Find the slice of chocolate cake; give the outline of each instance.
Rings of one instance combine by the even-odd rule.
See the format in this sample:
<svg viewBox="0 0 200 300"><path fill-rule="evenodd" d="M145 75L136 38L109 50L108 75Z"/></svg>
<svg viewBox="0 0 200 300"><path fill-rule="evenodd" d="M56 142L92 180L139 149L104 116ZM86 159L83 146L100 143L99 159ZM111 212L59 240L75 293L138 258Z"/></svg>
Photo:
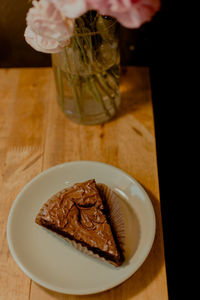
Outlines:
<svg viewBox="0 0 200 300"><path fill-rule="evenodd" d="M88 254L91 253L95 254L116 266L120 266L123 262L124 258L115 233L110 222L109 213L108 209L105 203L106 199L102 199L98 190L95 180L88 180L90 181L75 184L71 187L64 189L49 199L43 206L37 216L35 221L40 225L58 234L69 241L75 241L77 245L81 245L88 250Z"/></svg>

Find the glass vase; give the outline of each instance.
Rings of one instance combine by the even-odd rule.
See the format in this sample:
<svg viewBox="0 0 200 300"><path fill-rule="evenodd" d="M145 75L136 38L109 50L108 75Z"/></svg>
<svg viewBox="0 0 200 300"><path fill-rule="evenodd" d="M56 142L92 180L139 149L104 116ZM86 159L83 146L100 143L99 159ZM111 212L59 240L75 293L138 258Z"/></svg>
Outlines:
<svg viewBox="0 0 200 300"><path fill-rule="evenodd" d="M52 54L52 65L54 73L56 85L58 104L66 116L75 122L83 124L97 124L106 122L115 116L120 102L119 82L120 66L119 43L119 25L116 20L110 17L100 15L95 12L91 11L75 20L74 34L70 39L66 47L59 53Z"/></svg>

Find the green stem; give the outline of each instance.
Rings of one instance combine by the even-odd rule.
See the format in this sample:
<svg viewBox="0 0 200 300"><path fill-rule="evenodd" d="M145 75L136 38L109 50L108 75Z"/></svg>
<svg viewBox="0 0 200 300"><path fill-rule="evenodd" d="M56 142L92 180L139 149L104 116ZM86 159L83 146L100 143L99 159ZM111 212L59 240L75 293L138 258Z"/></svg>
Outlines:
<svg viewBox="0 0 200 300"><path fill-rule="evenodd" d="M60 104L63 111L64 111L64 95L63 84L61 70L57 65L56 69L57 73L58 84L59 92L60 97L59 97L61 101Z"/></svg>
<svg viewBox="0 0 200 300"><path fill-rule="evenodd" d="M119 86L119 80L120 76L119 76L114 73L113 72L111 69L106 71L108 72L108 73L112 79L113 82L114 80L114 84L117 86Z"/></svg>
<svg viewBox="0 0 200 300"><path fill-rule="evenodd" d="M107 96L110 100L110 102L115 112L117 111L117 109L115 101L111 95L110 96L110 91L107 90L108 86L107 87L107 83L105 79L101 74L97 74L97 82L101 89ZM116 96L116 93L115 94Z"/></svg>
<svg viewBox="0 0 200 300"><path fill-rule="evenodd" d="M89 78L89 76L87 77L87 81L89 89L89 90L92 95L101 105L103 109L105 114L109 117L111 117L111 115L107 108L106 107L101 95L99 92L97 87L93 79L94 78Z"/></svg>
<svg viewBox="0 0 200 300"><path fill-rule="evenodd" d="M88 67L92 65L93 63L93 53L91 36L87 35L81 37L82 41L82 44L80 40L79 41L79 36L75 37L75 41L81 51L82 56L85 61L86 62ZM94 76L91 80L90 76L86 76L86 82L88 86L89 91L92 95L101 105L103 109L105 114L109 117L111 117L110 113L106 107L101 94L100 94L98 89L94 80ZM83 21L80 17L77 21L79 26L79 29L81 33L85 33L86 29L84 20ZM106 95L108 96L112 103L112 105L115 111L117 110L116 105L112 98L109 94L104 88L103 90L103 84L98 83L100 84L99 85ZM84 46L85 44L86 48Z"/></svg>
<svg viewBox="0 0 200 300"><path fill-rule="evenodd" d="M74 38L75 44L76 42L77 47L80 51L82 55L83 59L86 65L88 62L88 58L86 54L83 46L82 45L80 40L78 39L81 37L75 36Z"/></svg>
<svg viewBox="0 0 200 300"><path fill-rule="evenodd" d="M66 75L67 79L69 82L72 88L75 100L78 113L80 117L81 122L83 118L82 114L81 105L79 99L78 92L76 86L74 84L72 76L66 71ZM70 65L68 55L65 47L64 50L66 61L67 67L70 72ZM78 75L77 77L80 82L80 79Z"/></svg>
<svg viewBox="0 0 200 300"><path fill-rule="evenodd" d="M76 103L78 113L81 121L82 121L83 117L82 114L81 105L80 105L78 92L75 86L73 84L72 86L73 92Z"/></svg>
<svg viewBox="0 0 200 300"><path fill-rule="evenodd" d="M65 46L64 48L64 52L66 61L67 68L70 72L71 67L70 69L70 62L69 61L67 51ZM67 69L66 71L66 77L69 78L70 81L70 74L69 76Z"/></svg>
<svg viewBox="0 0 200 300"><path fill-rule="evenodd" d="M90 68L90 67L93 63L93 53L91 36L90 35L91 31L87 26L87 25L82 17L78 18L77 21L76 20L78 27L76 31L77 34L76 39L75 41L79 48L82 55L83 59L87 65L87 68L91 69ZM81 36L77 35L79 34L84 34ZM89 71L91 71L90 69Z"/></svg>
<svg viewBox="0 0 200 300"><path fill-rule="evenodd" d="M109 71L105 71L107 72L103 74L100 74L102 79L108 88L109 89L116 94L116 90L120 89L119 88L119 85L116 80L114 80L112 75L108 74ZM112 79L112 83L114 84L114 87L110 84L108 79L105 79L108 78L109 77L111 81ZM106 75L106 78L105 77Z"/></svg>

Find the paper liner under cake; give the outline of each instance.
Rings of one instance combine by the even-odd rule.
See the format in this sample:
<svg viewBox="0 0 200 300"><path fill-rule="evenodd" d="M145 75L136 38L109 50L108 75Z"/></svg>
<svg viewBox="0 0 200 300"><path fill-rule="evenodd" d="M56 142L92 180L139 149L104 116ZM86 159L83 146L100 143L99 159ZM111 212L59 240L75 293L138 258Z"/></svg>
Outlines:
<svg viewBox="0 0 200 300"><path fill-rule="evenodd" d="M123 251L124 244L125 240L125 226L124 215L123 215L120 203L121 199L115 192L106 185L104 184L98 183L97 186L101 196L103 198L104 204L105 205L106 205L109 212L109 217L111 225L114 230L115 235L122 251Z"/></svg>

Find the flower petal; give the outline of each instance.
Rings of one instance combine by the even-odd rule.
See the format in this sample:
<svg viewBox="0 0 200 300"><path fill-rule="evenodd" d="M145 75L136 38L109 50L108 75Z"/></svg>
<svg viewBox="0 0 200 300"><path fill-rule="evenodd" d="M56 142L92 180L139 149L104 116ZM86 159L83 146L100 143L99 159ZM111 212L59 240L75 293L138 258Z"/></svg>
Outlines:
<svg viewBox="0 0 200 300"><path fill-rule="evenodd" d="M36 50L45 53L55 53L61 51L63 47L64 47L66 43L61 42L61 43L56 40L44 37L37 34L28 26L27 27L24 34L26 42L32 47Z"/></svg>

